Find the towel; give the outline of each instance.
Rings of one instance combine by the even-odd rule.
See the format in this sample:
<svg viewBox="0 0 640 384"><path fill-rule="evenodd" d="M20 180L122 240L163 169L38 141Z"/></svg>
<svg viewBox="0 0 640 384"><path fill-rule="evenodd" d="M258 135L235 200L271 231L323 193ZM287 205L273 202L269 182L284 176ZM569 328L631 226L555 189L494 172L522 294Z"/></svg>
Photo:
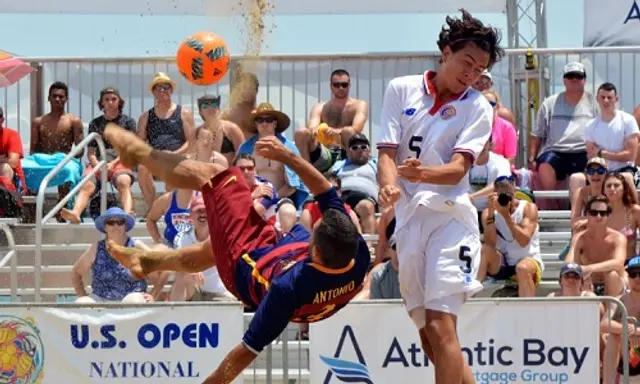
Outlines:
<svg viewBox="0 0 640 384"><path fill-rule="evenodd" d="M34 191L38 191L42 182L46 176L54 168L65 158L66 154L62 153L46 154L36 153L24 158L22 164L28 189ZM48 187L56 187L67 183L71 184L71 188L75 187L81 179L83 170L80 160L73 158L50 180ZM71 207L74 199L71 199L68 205Z"/></svg>

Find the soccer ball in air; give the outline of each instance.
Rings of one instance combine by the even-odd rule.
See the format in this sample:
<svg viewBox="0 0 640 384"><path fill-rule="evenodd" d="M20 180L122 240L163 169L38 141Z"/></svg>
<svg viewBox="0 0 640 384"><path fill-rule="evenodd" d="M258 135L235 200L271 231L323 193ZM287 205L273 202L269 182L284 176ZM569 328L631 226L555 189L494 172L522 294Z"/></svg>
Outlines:
<svg viewBox="0 0 640 384"><path fill-rule="evenodd" d="M229 67L230 57L226 43L220 36L210 32L198 32L186 38L179 46L176 56L176 61L179 72L191 83L197 85L210 85L219 82L226 74Z"/></svg>

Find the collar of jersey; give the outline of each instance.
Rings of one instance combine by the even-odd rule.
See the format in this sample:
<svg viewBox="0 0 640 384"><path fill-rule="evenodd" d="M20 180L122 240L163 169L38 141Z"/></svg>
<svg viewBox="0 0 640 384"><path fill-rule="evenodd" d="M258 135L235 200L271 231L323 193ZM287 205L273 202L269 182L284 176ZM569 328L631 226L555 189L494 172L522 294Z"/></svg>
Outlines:
<svg viewBox="0 0 640 384"><path fill-rule="evenodd" d="M435 76L437 72L428 70L424 72L423 79L423 89L426 95L433 96L436 102L437 103L442 101L438 99L437 92L435 86L432 82L432 80ZM453 95L445 101L445 103L450 101L462 99L468 92L469 88L468 89L459 94Z"/></svg>

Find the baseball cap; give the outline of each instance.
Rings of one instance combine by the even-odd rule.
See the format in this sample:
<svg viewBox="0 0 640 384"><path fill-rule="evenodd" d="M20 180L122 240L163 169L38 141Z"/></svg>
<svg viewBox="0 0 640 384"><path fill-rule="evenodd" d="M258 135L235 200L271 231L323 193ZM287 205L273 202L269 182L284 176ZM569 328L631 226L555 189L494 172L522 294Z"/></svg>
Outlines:
<svg viewBox="0 0 640 384"><path fill-rule="evenodd" d="M364 134L359 133L350 137L349 141L348 142L348 146L350 146L357 143L364 143L369 144L369 140L368 139Z"/></svg>
<svg viewBox="0 0 640 384"><path fill-rule="evenodd" d="M111 87L105 87L107 88L102 89L100 93L100 99L101 101L103 97L108 94L112 94L116 96L120 97L119 91L115 88Z"/></svg>
<svg viewBox="0 0 640 384"><path fill-rule="evenodd" d="M560 271L560 275L561 277L569 273L574 273L578 275L581 279L585 277L584 276L583 270L581 266L575 263L570 263L563 265Z"/></svg>
<svg viewBox="0 0 640 384"><path fill-rule="evenodd" d="M587 161L586 168L587 168L591 165L599 165L605 168L606 168L606 161L604 158L600 157L592 157Z"/></svg>
<svg viewBox="0 0 640 384"><path fill-rule="evenodd" d="M583 65L584 64L582 64L578 62L570 62L564 66L564 69L563 74L566 75L570 73L577 73L582 75L586 75L585 69Z"/></svg>
<svg viewBox="0 0 640 384"><path fill-rule="evenodd" d="M191 212L194 212L200 209L206 208L205 207L205 206L202 196L198 196L191 201L190 207L189 207Z"/></svg>
<svg viewBox="0 0 640 384"><path fill-rule="evenodd" d="M488 78L492 83L492 76L490 72L488 71L490 70L485 69L481 75L482 76Z"/></svg>
<svg viewBox="0 0 640 384"><path fill-rule="evenodd" d="M627 264L626 269L628 271L634 269L640 269L640 256L635 256L629 260Z"/></svg>

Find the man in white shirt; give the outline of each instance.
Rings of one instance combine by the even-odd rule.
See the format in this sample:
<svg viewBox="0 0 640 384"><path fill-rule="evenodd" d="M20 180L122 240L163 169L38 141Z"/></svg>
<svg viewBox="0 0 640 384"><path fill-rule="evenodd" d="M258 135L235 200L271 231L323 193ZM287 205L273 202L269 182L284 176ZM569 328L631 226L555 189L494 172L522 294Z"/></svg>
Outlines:
<svg viewBox="0 0 640 384"><path fill-rule="evenodd" d="M384 96L381 117L381 141L379 145L378 178L381 184L379 203L386 206L395 203L397 246L401 292L409 314L419 330L423 349L434 365L437 384L475 383L473 375L462 355L456 331L457 316L466 298L482 289L482 284L475 279L480 260L480 241L476 209L470 201L468 172L490 136L493 116L493 109L482 94L471 87L486 70L502 57L504 52L499 46L500 34L463 10L461 19L448 17L437 44L442 52L440 72L427 71L423 75L399 77L390 81Z"/></svg>
<svg viewBox="0 0 640 384"><path fill-rule="evenodd" d="M634 116L626 112L616 109L616 104L619 99L616 88L612 83L603 83L598 89L596 97L600 112L597 116L588 122L585 128L584 139L587 152L589 158L598 157L604 158L607 162L607 169L611 172L622 172L632 188L635 189L634 177L636 173L635 161L638 149L638 138L640 131ZM576 190L580 187L586 185L586 180L583 172L572 174L570 187Z"/></svg>
<svg viewBox="0 0 640 384"><path fill-rule="evenodd" d="M480 216L483 210L487 208L488 204L488 196L494 192L494 181L501 176L511 176L511 165L509 161L502 156L491 151L493 143L491 136L478 156L476 162L469 171L469 181L470 187L469 192L471 200L478 211L478 216L481 234L483 232L483 228Z"/></svg>

